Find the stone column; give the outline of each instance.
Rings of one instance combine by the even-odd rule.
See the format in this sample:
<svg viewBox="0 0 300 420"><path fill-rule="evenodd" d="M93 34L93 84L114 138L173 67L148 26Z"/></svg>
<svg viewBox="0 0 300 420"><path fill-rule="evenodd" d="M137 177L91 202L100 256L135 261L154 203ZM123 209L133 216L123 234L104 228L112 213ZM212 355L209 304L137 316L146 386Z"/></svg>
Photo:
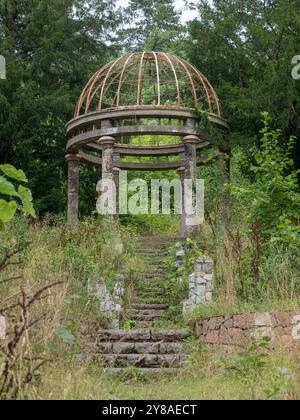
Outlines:
<svg viewBox="0 0 300 420"><path fill-rule="evenodd" d="M185 147L185 153L186 165L187 173L186 175L187 179L191 179L195 181L197 177L197 150L196 145L200 143L199 137L198 137L194 135L190 135L183 138L183 142Z"/></svg>
<svg viewBox="0 0 300 420"><path fill-rule="evenodd" d="M119 220L119 212L120 208L119 204L119 200L120 184L119 186L120 174L121 170L117 167L114 167L113 170L113 176L114 182L116 186L116 213L114 216L115 221L118 222Z"/></svg>
<svg viewBox="0 0 300 420"><path fill-rule="evenodd" d="M180 221L180 236L183 240L184 239L187 237L186 226L186 217L184 205L184 183L186 171L186 169L185 167L181 167L178 169L178 173L180 177L182 190L182 194L181 201L182 199L181 205L182 211Z"/></svg>
<svg viewBox="0 0 300 420"><path fill-rule="evenodd" d="M102 148L102 179L113 179L113 172L114 162L113 158L114 154L114 148L115 138L110 136L104 136L100 138L99 143L101 144Z"/></svg>
<svg viewBox="0 0 300 420"><path fill-rule="evenodd" d="M79 221L79 176L80 160L80 156L76 154L69 154L65 157L68 163L68 223L70 226L74 226L78 225Z"/></svg>
<svg viewBox="0 0 300 420"><path fill-rule="evenodd" d="M99 139L99 143L102 147L102 180L109 180L113 181L114 179L114 175L113 171L114 167L114 148L115 138L111 136L104 136ZM102 126L103 128L103 124L102 122Z"/></svg>
<svg viewBox="0 0 300 420"><path fill-rule="evenodd" d="M190 135L183 138L183 142L185 147L185 157L186 163L185 180L193 180L193 190L195 187L195 182L197 178L197 145L200 141L198 137L194 135ZM186 215L185 221L186 225L185 232L186 230L186 236L191 236L195 235L198 231L198 226L192 226L187 223L188 219L195 216Z"/></svg>

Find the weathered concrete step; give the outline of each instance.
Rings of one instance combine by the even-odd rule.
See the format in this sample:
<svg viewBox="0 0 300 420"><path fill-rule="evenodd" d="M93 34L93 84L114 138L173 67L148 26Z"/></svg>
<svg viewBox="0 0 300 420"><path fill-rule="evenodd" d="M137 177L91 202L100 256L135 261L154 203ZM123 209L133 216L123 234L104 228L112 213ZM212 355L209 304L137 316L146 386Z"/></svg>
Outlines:
<svg viewBox="0 0 300 420"><path fill-rule="evenodd" d="M130 318L131 317L138 316L155 317L153 318L163 317L165 314L165 310L155 309L133 309L131 308L126 311L126 316Z"/></svg>
<svg viewBox="0 0 300 420"><path fill-rule="evenodd" d="M149 265L148 266L147 269L164 270L168 268L168 264L164 261L166 260L159 259L155 259L149 258L150 259L145 259L145 263Z"/></svg>
<svg viewBox="0 0 300 420"><path fill-rule="evenodd" d="M179 238L163 237L145 237L143 238L138 238L137 241L137 245L147 246L146 247L148 248L163 245L170 245L168 246L174 245L181 240Z"/></svg>
<svg viewBox="0 0 300 420"><path fill-rule="evenodd" d="M151 342L110 342L90 343L89 347L97 353L106 354L179 354L184 355L186 352L186 348L184 344L180 342Z"/></svg>
<svg viewBox="0 0 300 420"><path fill-rule="evenodd" d="M152 275L148 275L142 278L140 284L144 283L146 284L151 283L149 284L154 284L161 285L161 281L164 277L165 279L165 275L161 274L154 274Z"/></svg>
<svg viewBox="0 0 300 420"><path fill-rule="evenodd" d="M139 242L154 243L164 242L168 242L175 243L181 240L182 239L178 236L141 236L137 238L138 243Z"/></svg>
<svg viewBox="0 0 300 420"><path fill-rule="evenodd" d="M165 304L165 296L153 296L155 295L149 296L151 295L145 296L144 297L139 295L135 297L135 300L141 304Z"/></svg>
<svg viewBox="0 0 300 420"><path fill-rule="evenodd" d="M165 253L161 252L159 253L153 253L141 254L143 255L139 254L137 255L141 256L146 261L151 261L159 263L160 262L164 262L166 258L168 255L168 253Z"/></svg>
<svg viewBox="0 0 300 420"><path fill-rule="evenodd" d="M138 255L150 257L154 256L165 256L169 254L169 250L168 249L146 248L140 248L135 250L135 254Z"/></svg>
<svg viewBox="0 0 300 420"><path fill-rule="evenodd" d="M175 375L179 373L180 372L180 368L137 368L134 372L128 371L128 368L105 368L104 371L108 373L110 373L114 375L122 375L135 372L138 374L155 376L156 378L159 374L170 375Z"/></svg>
<svg viewBox="0 0 300 420"><path fill-rule="evenodd" d="M150 259L146 259L145 258L144 263L146 267L144 274L155 272L165 272L169 270L169 268L167 264L161 261L155 260L157 261L154 261Z"/></svg>
<svg viewBox="0 0 300 420"><path fill-rule="evenodd" d="M144 304L134 303L130 305L131 310L132 309L139 310L165 310L169 308L169 305L165 304Z"/></svg>
<svg viewBox="0 0 300 420"><path fill-rule="evenodd" d="M180 367L185 359L185 356L176 354L174 355L167 354L163 355L153 354L124 354L112 355L104 354L102 358L103 365L106 367L110 366L113 367L121 367L132 366L150 368L154 368L165 367L169 368L176 367Z"/></svg>
<svg viewBox="0 0 300 420"><path fill-rule="evenodd" d="M146 286L148 287L143 287L138 290L140 295L143 294L156 295L156 296L160 295L164 295L165 293L165 289L161 288L153 287Z"/></svg>
<svg viewBox="0 0 300 420"><path fill-rule="evenodd" d="M156 275L159 275L166 274L168 271L167 267L157 267L153 265L149 267L147 271L143 273L141 277L143 278L148 277L152 277Z"/></svg>
<svg viewBox="0 0 300 420"><path fill-rule="evenodd" d="M127 315L127 318L130 320L141 322L144 321L148 322L149 321L157 321L162 319L163 317L163 315L147 315L137 314L135 315Z"/></svg>
<svg viewBox="0 0 300 420"><path fill-rule="evenodd" d="M153 328L158 320L141 320L136 322L138 322L139 329L140 328Z"/></svg>
<svg viewBox="0 0 300 420"><path fill-rule="evenodd" d="M191 333L185 329L170 330L172 329L160 329L158 330L154 329L141 328L137 329L127 330L116 329L108 330L98 329L98 341L116 341L131 342L160 341L171 342L180 341L185 339L189 337Z"/></svg>

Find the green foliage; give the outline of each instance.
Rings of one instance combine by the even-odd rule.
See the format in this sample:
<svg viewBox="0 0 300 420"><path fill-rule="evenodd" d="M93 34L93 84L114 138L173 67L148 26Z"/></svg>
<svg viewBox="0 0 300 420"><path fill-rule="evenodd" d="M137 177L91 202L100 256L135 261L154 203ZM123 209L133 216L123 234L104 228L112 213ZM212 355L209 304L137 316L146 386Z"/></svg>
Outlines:
<svg viewBox="0 0 300 420"><path fill-rule="evenodd" d="M8 178L18 182L28 183L27 179L23 171L15 169L12 165L7 164L3 165L0 165L0 171L6 176L0 176L0 197L5 197L0 199L0 230L4 224L9 222L14 218L17 208L25 214L23 215L35 217L35 213L32 202L32 195L30 190L22 185L19 185L17 189L12 182L7 179Z"/></svg>
<svg viewBox="0 0 300 420"><path fill-rule="evenodd" d="M158 0L130 0L128 7L124 10L125 22L131 26L122 29L119 34L119 38L121 42L127 50L132 50L137 51L141 50L148 51L168 51L171 47L175 48L176 42L181 37L184 30L180 22L180 12L176 11L173 0L167 0L163 2Z"/></svg>
<svg viewBox="0 0 300 420"><path fill-rule="evenodd" d="M230 124L233 143L247 147L254 143L260 122L260 113L268 110L277 127L283 130L285 137L297 134L297 143L294 153L294 158L297 168L300 168L299 148L300 144L300 105L299 101L300 83L293 81L291 75L292 67L291 58L300 52L300 15L299 2L295 0L290 1L284 0L273 1L241 0L205 0L197 2L198 18L188 23L188 35L184 45L184 49L190 61L206 75L216 90L221 101L222 114Z"/></svg>
<svg viewBox="0 0 300 420"><path fill-rule="evenodd" d="M71 333L69 328L66 326L62 327L60 327L57 332L57 336L61 339L66 343L71 345L75 343L76 341L76 340L75 336Z"/></svg>
<svg viewBox="0 0 300 420"><path fill-rule="evenodd" d="M73 117L76 102L85 84L93 73L113 56L115 48L112 40L111 31L119 24L119 16L114 1L100 1L54 0L50 2L46 0L0 0L0 52L7 60L7 80L0 82L0 163L9 162L24 169L28 177L30 188L35 198L35 206L41 217L48 213L60 213L66 209L66 166L64 158L65 150L65 123ZM88 205L81 210L85 215L90 209ZM86 186L91 183L87 179Z"/></svg>
<svg viewBox="0 0 300 420"><path fill-rule="evenodd" d="M257 382L255 386L255 381L258 381L267 374L270 378L271 385L266 389L264 391L266 399L274 399L279 398L284 391L294 389L291 384L286 378L281 369L271 366L271 341L270 337L263 336L261 332L261 338L252 339L246 350L240 353L236 354L229 358L221 358L221 364L229 374L250 385L251 383L253 396L256 396Z"/></svg>
<svg viewBox="0 0 300 420"><path fill-rule="evenodd" d="M249 169L249 171L252 176L252 182L246 182L241 185L230 184L230 191L238 204L238 211L243 213L248 228L252 234L260 235L264 245L270 238L274 241L284 241L288 243L299 240L300 226L299 228L300 210L300 196L297 177L299 172L294 169L294 162L291 156L295 143L295 138L291 137L286 144L283 142L281 130L271 130L269 126L269 118L268 114L264 114L264 127L261 131L262 136L259 147L253 147L252 151L253 163Z"/></svg>
<svg viewBox="0 0 300 420"><path fill-rule="evenodd" d="M272 340L268 337L262 337L259 339L252 339L250 344L247 349L243 352L236 355L231 359L225 359L221 362L227 371L236 376L247 382L254 378L259 378L264 372L268 365L268 361L270 348L270 342Z"/></svg>

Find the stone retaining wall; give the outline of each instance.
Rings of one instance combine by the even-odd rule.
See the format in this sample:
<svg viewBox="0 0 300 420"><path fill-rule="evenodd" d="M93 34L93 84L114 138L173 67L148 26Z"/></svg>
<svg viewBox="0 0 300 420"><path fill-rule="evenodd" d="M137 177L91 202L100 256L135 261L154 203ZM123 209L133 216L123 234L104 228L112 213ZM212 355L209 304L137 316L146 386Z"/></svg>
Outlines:
<svg viewBox="0 0 300 420"><path fill-rule="evenodd" d="M228 316L223 316L215 317L195 322L195 330L196 336L202 340L207 346L215 348L222 348L229 351L247 344L252 337L267 336L271 338L271 342L274 346L283 346L288 348L292 348L296 345L300 345L300 310L299 311L281 312L252 313Z"/></svg>

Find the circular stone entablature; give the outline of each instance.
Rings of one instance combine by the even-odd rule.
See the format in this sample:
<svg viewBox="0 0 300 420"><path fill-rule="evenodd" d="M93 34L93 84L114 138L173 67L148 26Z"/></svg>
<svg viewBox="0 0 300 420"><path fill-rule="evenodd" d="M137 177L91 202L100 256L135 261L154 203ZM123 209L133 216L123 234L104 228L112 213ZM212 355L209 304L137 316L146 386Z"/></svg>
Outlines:
<svg viewBox="0 0 300 420"><path fill-rule="evenodd" d="M88 149L96 152L100 150L99 139L104 136L110 136L114 138L121 152L124 145L124 155L157 156L178 155L181 151L180 147L182 138L191 135L200 136L195 126L200 112L207 114L209 120L218 127L227 129L228 125L221 116L219 100L214 89L206 77L190 63L176 56L158 52L140 52L125 55L114 60L103 67L94 74L83 90L76 107L74 118L67 125L67 134L68 140L67 149L68 153L75 153ZM149 137L155 137L154 143L149 141Z"/></svg>

